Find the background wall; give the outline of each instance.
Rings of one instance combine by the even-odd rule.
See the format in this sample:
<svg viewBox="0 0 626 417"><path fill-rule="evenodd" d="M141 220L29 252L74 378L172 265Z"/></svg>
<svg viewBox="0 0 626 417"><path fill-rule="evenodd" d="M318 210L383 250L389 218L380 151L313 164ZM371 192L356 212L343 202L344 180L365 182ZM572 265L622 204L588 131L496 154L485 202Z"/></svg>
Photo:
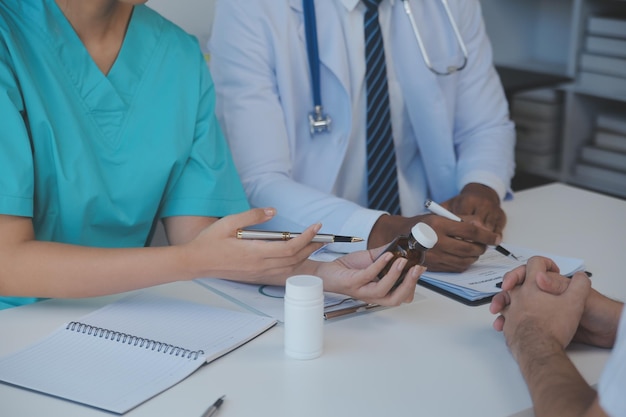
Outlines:
<svg viewBox="0 0 626 417"><path fill-rule="evenodd" d="M177 24L191 34L195 35L198 39L203 50L206 50L206 43L210 35L212 24L214 7L216 0L149 0L147 5L160 13L165 17Z"/></svg>

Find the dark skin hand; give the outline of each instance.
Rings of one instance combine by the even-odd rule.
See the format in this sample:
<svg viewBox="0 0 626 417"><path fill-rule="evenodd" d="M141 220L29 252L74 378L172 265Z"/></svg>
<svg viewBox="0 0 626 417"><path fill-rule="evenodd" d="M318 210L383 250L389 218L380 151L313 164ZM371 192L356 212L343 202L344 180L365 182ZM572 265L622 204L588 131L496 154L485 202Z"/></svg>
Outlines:
<svg viewBox="0 0 626 417"><path fill-rule="evenodd" d="M373 248L385 245L399 235L409 233L411 228L418 222L424 222L431 226L436 232L438 236L438 242L435 247L427 252L425 264L430 271L463 272L477 260L485 251L488 245L498 245L501 241L501 234L506 222L506 216L500 205L500 200L495 191L481 184L467 184L459 195L440 204L462 218L464 222L457 222L432 214L420 215L412 217L385 215L381 216L374 226L368 240L368 248Z"/></svg>
<svg viewBox="0 0 626 417"><path fill-rule="evenodd" d="M506 214L502 209L500 203L500 199L494 190L481 184L471 183L464 187L459 195L443 203L441 205L461 217L464 215L470 215L475 217L486 229L495 233L501 236L506 223Z"/></svg>

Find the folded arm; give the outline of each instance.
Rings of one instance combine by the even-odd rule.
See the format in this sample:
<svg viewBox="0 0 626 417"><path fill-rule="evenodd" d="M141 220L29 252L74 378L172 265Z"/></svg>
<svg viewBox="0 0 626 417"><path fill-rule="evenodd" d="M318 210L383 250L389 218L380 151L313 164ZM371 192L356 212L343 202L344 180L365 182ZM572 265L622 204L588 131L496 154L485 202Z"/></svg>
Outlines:
<svg viewBox="0 0 626 417"><path fill-rule="evenodd" d="M596 391L586 382L567 355L565 349L571 341L585 334L596 344L608 347L613 343L619 319L620 305L592 290L590 281L584 273L577 273L570 279L560 276L558 267L551 259L535 257L530 259L527 265L517 268L506 275L502 287L503 291L495 296L490 307L491 312L499 315L494 324L494 329L504 332L507 343L527 383L533 402L536 416L574 415L589 416L606 416L600 405Z"/></svg>

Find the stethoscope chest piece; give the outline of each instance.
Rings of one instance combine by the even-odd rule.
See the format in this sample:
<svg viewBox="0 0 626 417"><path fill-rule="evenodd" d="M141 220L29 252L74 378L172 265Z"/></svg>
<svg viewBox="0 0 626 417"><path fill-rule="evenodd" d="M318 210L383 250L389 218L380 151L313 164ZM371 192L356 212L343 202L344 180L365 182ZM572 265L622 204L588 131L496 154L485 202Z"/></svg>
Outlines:
<svg viewBox="0 0 626 417"><path fill-rule="evenodd" d="M311 135L330 132L332 120L323 110L321 94L320 65L314 0L302 0L303 6L307 52L310 72L314 107L312 112L308 114ZM411 5L408 0L402 0L406 15L407 15L426 66L432 72L440 76L445 76L453 74L464 69L468 61L467 49L448 5L448 0L440 0L452 30L463 55L463 61L459 64L446 66L441 70L435 69L431 61L412 13Z"/></svg>
<svg viewBox="0 0 626 417"><path fill-rule="evenodd" d="M323 133L329 133L331 130L332 119L328 115L323 112L323 107L318 105L314 107L314 111L308 114L310 127L310 131L312 135Z"/></svg>
<svg viewBox="0 0 626 417"><path fill-rule="evenodd" d="M328 115L324 113L321 98L320 63L317 39L317 32L315 15L314 0L303 0L304 17L306 37L307 51L311 80L314 106L313 111L308 114L311 135L315 135L330 132L332 120Z"/></svg>

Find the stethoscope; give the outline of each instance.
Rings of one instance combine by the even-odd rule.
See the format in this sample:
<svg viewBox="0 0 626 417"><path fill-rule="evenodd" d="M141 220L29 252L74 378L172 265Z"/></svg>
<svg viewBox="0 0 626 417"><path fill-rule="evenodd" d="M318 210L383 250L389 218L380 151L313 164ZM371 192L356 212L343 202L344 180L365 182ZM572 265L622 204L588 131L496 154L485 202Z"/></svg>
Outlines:
<svg viewBox="0 0 626 417"><path fill-rule="evenodd" d="M303 7L307 48L307 53L312 83L313 97L313 101L314 107L312 112L308 114L311 134L328 133L331 129L332 119L324 112L321 99L320 66L314 0L303 0ZM401 0L403 4L405 12L409 20L425 64L428 69L435 74L441 76L446 76L462 70L466 67L468 60L468 54L466 46L463 40L449 8L447 0L440 0L443 6L450 24L463 55L463 60L461 65L451 65L447 66L445 71L436 70L431 61L413 16L412 9L408 0Z"/></svg>

